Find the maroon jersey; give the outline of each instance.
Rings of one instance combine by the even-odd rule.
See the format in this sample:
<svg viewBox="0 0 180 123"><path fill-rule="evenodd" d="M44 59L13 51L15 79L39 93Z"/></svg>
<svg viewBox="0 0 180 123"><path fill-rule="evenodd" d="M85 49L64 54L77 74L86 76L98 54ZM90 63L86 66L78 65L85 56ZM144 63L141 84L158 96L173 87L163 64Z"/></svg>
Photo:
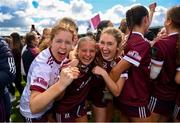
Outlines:
<svg viewBox="0 0 180 123"><path fill-rule="evenodd" d="M93 75L91 72L92 70L92 65L88 66L82 66L82 64L79 68L80 72L80 75L78 79L76 79L66 88L65 93L62 99L56 102L55 105L56 112L61 114L62 113L66 113L71 111L77 106L81 103L85 102L86 98L91 86Z"/></svg>
<svg viewBox="0 0 180 123"><path fill-rule="evenodd" d="M104 81L105 80L101 77L97 76L93 79L93 86L90 91L88 99L89 98L92 102L93 104L99 107L103 107L106 106L106 102L104 101L103 100L104 93L103 92L105 88L106 84ZM109 73L111 71L112 67L113 67L122 59L120 57L116 58L117 59L111 61L107 61L103 59L103 65L102 67Z"/></svg>
<svg viewBox="0 0 180 123"><path fill-rule="evenodd" d="M127 45L125 49L125 56L122 58L132 64L131 68L129 69L128 70L128 78L126 81L120 96L120 102L127 105L132 106L144 106L148 104L149 96L149 91L148 87L150 78L150 72L149 68L150 62L150 43L144 40L143 35L137 32L133 32L130 37L128 41L127 40Z"/></svg>
<svg viewBox="0 0 180 123"><path fill-rule="evenodd" d="M160 73L158 76L153 82L154 87L152 89L152 95L162 100L172 101L175 100L177 91L177 85L174 80L176 72L176 43L178 38L178 34L173 34L161 39L154 44L153 48L153 52L152 56L153 60L159 61L163 61L164 62Z"/></svg>

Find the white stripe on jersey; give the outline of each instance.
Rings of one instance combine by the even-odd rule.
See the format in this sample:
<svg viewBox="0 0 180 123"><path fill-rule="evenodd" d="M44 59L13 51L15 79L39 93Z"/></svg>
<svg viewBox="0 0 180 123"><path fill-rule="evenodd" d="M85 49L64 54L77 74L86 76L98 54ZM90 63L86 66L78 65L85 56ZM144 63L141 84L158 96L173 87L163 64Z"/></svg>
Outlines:
<svg viewBox="0 0 180 123"><path fill-rule="evenodd" d="M156 105L157 99L158 98L156 98L152 96L151 95L150 103L149 101L148 107L151 112L153 112Z"/></svg>
<svg viewBox="0 0 180 123"><path fill-rule="evenodd" d="M140 62L133 59L128 56L125 55L123 58L125 60L131 63L137 67L140 65Z"/></svg>
<svg viewBox="0 0 180 123"><path fill-rule="evenodd" d="M145 107L139 107L139 117L142 118L146 118L146 114Z"/></svg>
<svg viewBox="0 0 180 123"><path fill-rule="evenodd" d="M14 59L13 57L8 57L9 71L10 72L14 74L16 73L16 69Z"/></svg>
<svg viewBox="0 0 180 123"><path fill-rule="evenodd" d="M173 117L176 119L180 110L180 108L176 103L174 110Z"/></svg>
<svg viewBox="0 0 180 123"><path fill-rule="evenodd" d="M56 118L57 122L62 122L61 118L61 114L57 113L56 114Z"/></svg>
<svg viewBox="0 0 180 123"><path fill-rule="evenodd" d="M81 117L81 115L79 115L79 110L80 112L81 105L79 105L76 113L77 117Z"/></svg>

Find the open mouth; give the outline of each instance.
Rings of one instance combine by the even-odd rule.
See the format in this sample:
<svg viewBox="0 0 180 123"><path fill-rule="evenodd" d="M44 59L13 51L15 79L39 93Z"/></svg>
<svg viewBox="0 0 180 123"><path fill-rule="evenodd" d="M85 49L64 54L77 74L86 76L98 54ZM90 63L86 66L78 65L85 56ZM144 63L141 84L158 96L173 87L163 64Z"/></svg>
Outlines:
<svg viewBox="0 0 180 123"><path fill-rule="evenodd" d="M59 52L57 53L60 55L66 55L66 51L65 53Z"/></svg>

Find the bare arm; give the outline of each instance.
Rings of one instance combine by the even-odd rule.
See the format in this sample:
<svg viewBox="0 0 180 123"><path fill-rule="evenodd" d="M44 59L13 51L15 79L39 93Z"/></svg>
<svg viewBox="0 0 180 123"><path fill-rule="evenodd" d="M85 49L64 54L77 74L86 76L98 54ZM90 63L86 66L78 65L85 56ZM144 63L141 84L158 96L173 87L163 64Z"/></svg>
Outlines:
<svg viewBox="0 0 180 123"><path fill-rule="evenodd" d="M110 76L112 80L116 82L118 80L120 75L125 71L129 69L132 65L132 64L127 61L123 59L122 60L118 62L118 64L114 67L112 69L110 73Z"/></svg>
<svg viewBox="0 0 180 123"><path fill-rule="evenodd" d="M180 84L180 71L177 71L176 73L175 80L177 84Z"/></svg>
<svg viewBox="0 0 180 123"><path fill-rule="evenodd" d="M149 5L149 26L151 24L155 10L156 6L156 3L153 3Z"/></svg>
<svg viewBox="0 0 180 123"><path fill-rule="evenodd" d="M93 69L93 73L99 75L101 75L106 83L107 86L113 94L113 95L117 97L118 96L119 96L121 92L125 82L125 78L121 78L119 75L119 78L117 82L114 82L110 77L106 71L102 68L98 66L97 66Z"/></svg>
<svg viewBox="0 0 180 123"><path fill-rule="evenodd" d="M30 108L32 113L36 113L40 112L52 102L56 99L55 98L62 94L63 94L64 91L69 84L71 84L72 81L78 77L79 73L79 72L78 68L74 67L68 67L66 68L65 68L61 71L60 75L60 79L55 84L51 86L45 91L41 93L41 92L36 91L32 91L30 97ZM42 103L39 103L40 102Z"/></svg>

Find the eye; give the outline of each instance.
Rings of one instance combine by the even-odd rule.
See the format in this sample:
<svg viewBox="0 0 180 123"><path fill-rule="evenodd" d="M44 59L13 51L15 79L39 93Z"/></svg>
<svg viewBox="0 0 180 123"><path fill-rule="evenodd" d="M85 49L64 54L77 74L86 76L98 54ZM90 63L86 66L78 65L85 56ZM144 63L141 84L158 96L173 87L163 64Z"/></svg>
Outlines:
<svg viewBox="0 0 180 123"><path fill-rule="evenodd" d="M65 41L66 44L70 45L72 41L67 41L69 40Z"/></svg>
<svg viewBox="0 0 180 123"><path fill-rule="evenodd" d="M61 43L64 42L60 39L54 41L57 43Z"/></svg>

